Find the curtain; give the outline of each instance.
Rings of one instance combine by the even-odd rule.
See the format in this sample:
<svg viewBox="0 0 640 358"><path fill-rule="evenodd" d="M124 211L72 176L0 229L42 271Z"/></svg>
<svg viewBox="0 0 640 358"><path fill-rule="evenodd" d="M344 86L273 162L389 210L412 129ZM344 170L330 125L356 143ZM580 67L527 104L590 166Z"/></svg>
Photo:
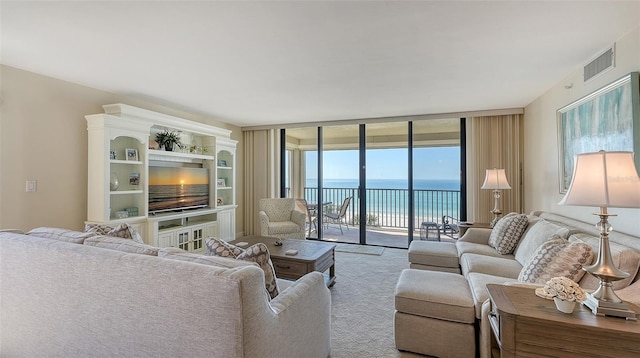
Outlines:
<svg viewBox="0 0 640 358"><path fill-rule="evenodd" d="M280 166L279 131L274 129L247 131L243 132L244 140L244 151L245 155L244 166L244 232L248 235L259 235L260 231L259 218L258 214L259 210L259 201L263 198L274 198L279 197L280 175Z"/></svg>
<svg viewBox="0 0 640 358"><path fill-rule="evenodd" d="M467 194L468 221L490 223L494 216L490 212L494 206L493 190L485 190L481 189L485 176L485 170L495 168L504 169L508 181L512 189L508 190L501 190L501 196L498 207L502 210L503 215L513 211L521 213L523 209L522 166L523 141L522 128L523 114L479 117L468 118L466 126L467 130Z"/></svg>
<svg viewBox="0 0 640 358"><path fill-rule="evenodd" d="M294 198L305 198L304 194L305 172L303 169L305 168L305 162L303 152L299 149L290 150L289 176L290 190L289 197Z"/></svg>

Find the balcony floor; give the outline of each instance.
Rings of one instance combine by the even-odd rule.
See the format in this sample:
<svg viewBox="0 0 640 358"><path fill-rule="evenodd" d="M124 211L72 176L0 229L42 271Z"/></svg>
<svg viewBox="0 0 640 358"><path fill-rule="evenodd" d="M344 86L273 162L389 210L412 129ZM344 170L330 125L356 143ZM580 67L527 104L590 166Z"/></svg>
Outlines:
<svg viewBox="0 0 640 358"><path fill-rule="evenodd" d="M366 239L367 245L383 246L387 247L402 248L406 249L408 246L408 237L407 230L402 228L380 227L367 227ZM337 226L331 225L323 230L324 241L359 244L359 228L351 226L347 230L343 225L343 235ZM447 241L454 242L457 236L451 237L441 234L441 241ZM418 229L414 233L414 240L420 240L420 233ZM317 239L317 233L312 231L311 236L312 239Z"/></svg>

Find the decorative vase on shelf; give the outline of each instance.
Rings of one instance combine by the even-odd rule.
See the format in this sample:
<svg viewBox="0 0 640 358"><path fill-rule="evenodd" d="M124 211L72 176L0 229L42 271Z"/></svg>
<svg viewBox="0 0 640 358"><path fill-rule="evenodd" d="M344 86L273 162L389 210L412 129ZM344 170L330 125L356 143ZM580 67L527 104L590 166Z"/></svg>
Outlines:
<svg viewBox="0 0 640 358"><path fill-rule="evenodd" d="M564 300L558 297L554 297L554 301L557 308L561 312L569 314L572 313L575 307L576 303L576 301L572 301Z"/></svg>
<svg viewBox="0 0 640 358"><path fill-rule="evenodd" d="M117 176L115 173L111 173L110 180L110 190L113 191L117 190L118 189L120 184Z"/></svg>

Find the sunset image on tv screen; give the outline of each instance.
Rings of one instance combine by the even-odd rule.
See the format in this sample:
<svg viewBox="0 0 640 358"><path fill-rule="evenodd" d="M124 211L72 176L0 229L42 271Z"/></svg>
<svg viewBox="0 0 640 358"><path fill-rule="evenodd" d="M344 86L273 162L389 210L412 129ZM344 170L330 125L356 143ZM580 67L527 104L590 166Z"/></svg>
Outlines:
<svg viewBox="0 0 640 358"><path fill-rule="evenodd" d="M208 169L204 168L168 167L155 167L149 166L149 212L155 212L191 208L204 207L209 205L209 176Z"/></svg>

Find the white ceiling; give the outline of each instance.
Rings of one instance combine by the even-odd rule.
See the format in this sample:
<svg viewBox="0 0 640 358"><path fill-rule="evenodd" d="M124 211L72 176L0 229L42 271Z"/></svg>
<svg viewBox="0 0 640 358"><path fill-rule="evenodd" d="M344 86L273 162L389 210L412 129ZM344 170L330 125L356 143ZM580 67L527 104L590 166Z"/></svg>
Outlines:
<svg viewBox="0 0 640 358"><path fill-rule="evenodd" d="M159 1L115 2L1 1L1 60L3 64L96 88L208 116L241 126L441 113L523 107L617 40L640 24L640 2L586 1L551 2L527 1L422 1L345 1L165 2Z"/></svg>

